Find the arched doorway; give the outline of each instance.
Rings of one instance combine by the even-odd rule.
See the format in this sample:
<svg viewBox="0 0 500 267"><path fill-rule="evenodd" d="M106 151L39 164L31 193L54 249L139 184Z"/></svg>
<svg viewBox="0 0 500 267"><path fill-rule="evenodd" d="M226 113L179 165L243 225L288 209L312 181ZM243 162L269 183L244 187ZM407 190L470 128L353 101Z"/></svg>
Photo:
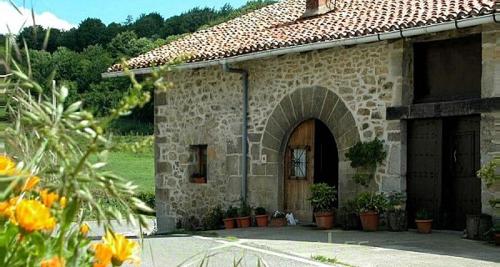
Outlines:
<svg viewBox="0 0 500 267"><path fill-rule="evenodd" d="M339 160L337 146L334 137L326 125L318 119L309 119L299 124L293 131L290 136L286 147L284 161L284 200L285 210L293 212L296 217L302 222L311 222L313 219L313 211L308 199L310 194L309 190L309 186L314 183L319 183L323 182L338 188L338 166Z"/></svg>

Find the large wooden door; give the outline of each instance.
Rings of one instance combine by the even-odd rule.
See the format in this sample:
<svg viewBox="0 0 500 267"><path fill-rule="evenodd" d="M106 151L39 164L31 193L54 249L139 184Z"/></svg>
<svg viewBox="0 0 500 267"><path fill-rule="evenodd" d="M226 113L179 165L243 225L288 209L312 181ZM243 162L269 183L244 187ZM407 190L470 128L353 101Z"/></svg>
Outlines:
<svg viewBox="0 0 500 267"><path fill-rule="evenodd" d="M313 218L313 211L308 199L310 195L309 187L314 181L314 176L315 122L314 120L307 120L298 126L291 135L287 147L285 154L285 180L284 187L285 191L284 198L285 210L293 212L296 217L302 222L311 222Z"/></svg>
<svg viewBox="0 0 500 267"><path fill-rule="evenodd" d="M453 118L445 121L445 136L447 140L445 144L445 166L443 174L443 213L447 216L446 224L446 228L450 229L459 230L465 230L466 214L481 214L481 181L476 177L476 173L480 166L479 140L480 128L480 116L472 116L470 117Z"/></svg>
<svg viewBox="0 0 500 267"><path fill-rule="evenodd" d="M438 216L441 204L441 182L442 160L442 121L437 119L435 120L429 119L427 120L417 120L408 122L408 151L407 160L408 164L407 171L407 205L409 225L414 226L415 215L418 210L424 209L434 214L436 225L440 223Z"/></svg>
<svg viewBox="0 0 500 267"><path fill-rule="evenodd" d="M414 217L416 212L421 209L426 209L432 213L434 221L433 227L439 229L464 230L467 214L481 214L481 184L480 179L476 178L476 173L480 166L479 140L480 128L480 116L474 116L464 117L418 120L408 122L408 160L407 183L409 225L414 226Z"/></svg>

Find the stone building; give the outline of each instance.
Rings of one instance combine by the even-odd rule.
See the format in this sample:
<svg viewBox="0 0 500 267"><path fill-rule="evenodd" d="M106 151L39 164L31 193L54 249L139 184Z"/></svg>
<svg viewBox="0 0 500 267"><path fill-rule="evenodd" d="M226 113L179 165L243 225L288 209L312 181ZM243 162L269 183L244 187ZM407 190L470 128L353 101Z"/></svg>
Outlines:
<svg viewBox="0 0 500 267"><path fill-rule="evenodd" d="M309 184L320 181L338 186L339 206L360 192L368 190L384 192L407 192L409 209L427 207L438 215L438 227L456 229L463 227L466 213L492 213L487 201L500 195L500 187L487 188L474 174L500 148L500 25L500 3L490 0L425 1L415 0L394 1L378 0L285 0L216 26L200 31L130 60L128 64L138 74L147 74L156 66L165 64L183 54L189 59L165 77L174 83L174 89L155 93L156 204L160 232L172 229L178 220L192 215L201 217L210 207L238 205L243 198L252 206L263 206L269 210L290 210L304 221L312 220L312 211L307 201ZM357 184L351 179L355 172L344 154L357 142L375 139L383 139L388 158L378 166L374 179L367 188ZM105 76L122 75L122 66L114 65Z"/></svg>

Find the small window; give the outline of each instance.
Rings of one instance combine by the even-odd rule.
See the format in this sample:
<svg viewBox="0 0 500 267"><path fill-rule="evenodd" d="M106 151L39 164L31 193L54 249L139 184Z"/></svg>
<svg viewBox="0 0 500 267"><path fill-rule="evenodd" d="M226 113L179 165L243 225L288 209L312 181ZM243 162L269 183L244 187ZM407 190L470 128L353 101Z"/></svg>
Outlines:
<svg viewBox="0 0 500 267"><path fill-rule="evenodd" d="M192 147L191 145L193 155L194 157L194 166L193 171L191 175L191 182L196 183L207 183L207 145L193 145Z"/></svg>
<svg viewBox="0 0 500 267"><path fill-rule="evenodd" d="M291 173L290 177L293 179L306 179L307 177L307 149L306 147L303 147L299 148L293 148L291 151Z"/></svg>

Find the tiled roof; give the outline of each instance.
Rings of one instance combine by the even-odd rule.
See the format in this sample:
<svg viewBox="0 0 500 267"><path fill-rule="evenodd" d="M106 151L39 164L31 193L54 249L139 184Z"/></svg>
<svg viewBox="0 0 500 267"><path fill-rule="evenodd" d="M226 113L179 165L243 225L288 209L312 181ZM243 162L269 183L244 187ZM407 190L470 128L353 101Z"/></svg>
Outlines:
<svg viewBox="0 0 500 267"><path fill-rule="evenodd" d="M319 16L307 18L301 18L305 10L305 0L284 0L221 24L192 34L127 61L131 69L137 69L162 65L182 55L189 55L188 62L195 62L218 59L260 51L293 46L329 40L343 39L439 23L477 16L492 14L495 10L495 0L337 0L337 5L335 10ZM118 64L110 68L108 72L121 71L122 67Z"/></svg>

